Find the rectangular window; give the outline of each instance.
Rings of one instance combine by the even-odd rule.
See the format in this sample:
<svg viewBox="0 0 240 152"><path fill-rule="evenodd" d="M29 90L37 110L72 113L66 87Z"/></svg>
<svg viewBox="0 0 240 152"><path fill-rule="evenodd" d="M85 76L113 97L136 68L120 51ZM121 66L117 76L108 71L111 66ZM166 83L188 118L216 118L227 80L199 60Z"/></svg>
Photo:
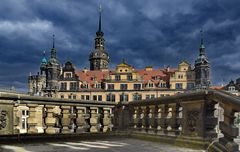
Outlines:
<svg viewBox="0 0 240 152"><path fill-rule="evenodd" d="M127 80L131 81L132 79L132 75L127 75Z"/></svg>
<svg viewBox="0 0 240 152"><path fill-rule="evenodd" d="M86 100L90 100L90 96L88 95L86 95Z"/></svg>
<svg viewBox="0 0 240 152"><path fill-rule="evenodd" d="M78 83L76 82L71 82L70 85L70 89L71 91L75 91L78 90Z"/></svg>
<svg viewBox="0 0 240 152"><path fill-rule="evenodd" d="M107 87L108 90L114 90L114 84L108 84Z"/></svg>
<svg viewBox="0 0 240 152"><path fill-rule="evenodd" d="M182 89L182 83L176 83L175 85L176 89Z"/></svg>
<svg viewBox="0 0 240 152"><path fill-rule="evenodd" d="M189 90L194 88L194 84L192 83L187 83L187 89Z"/></svg>
<svg viewBox="0 0 240 152"><path fill-rule="evenodd" d="M120 87L121 90L127 90L128 89L127 84L121 84Z"/></svg>
<svg viewBox="0 0 240 152"><path fill-rule="evenodd" d="M150 95L146 95L146 99L150 99Z"/></svg>
<svg viewBox="0 0 240 152"><path fill-rule="evenodd" d="M81 96L81 100L82 100L86 99L84 97L86 96L82 95Z"/></svg>
<svg viewBox="0 0 240 152"><path fill-rule="evenodd" d="M124 94L121 94L120 97L120 102L128 101L128 95Z"/></svg>
<svg viewBox="0 0 240 152"><path fill-rule="evenodd" d="M117 81L121 80L120 75L115 75L115 80Z"/></svg>
<svg viewBox="0 0 240 152"><path fill-rule="evenodd" d="M93 95L93 100L96 101L97 101L97 95Z"/></svg>
<svg viewBox="0 0 240 152"><path fill-rule="evenodd" d="M141 90L141 84L134 84L134 90Z"/></svg>
<svg viewBox="0 0 240 152"><path fill-rule="evenodd" d="M65 82L61 83L60 90L64 90L63 91L67 90L67 84L68 83Z"/></svg>
<svg viewBox="0 0 240 152"><path fill-rule="evenodd" d="M76 95L73 95L73 99L76 99Z"/></svg>
<svg viewBox="0 0 240 152"><path fill-rule="evenodd" d="M142 99L142 95L137 93L136 93L134 94L133 95L133 100L141 100Z"/></svg>
<svg viewBox="0 0 240 152"><path fill-rule="evenodd" d="M153 93L151 96L151 99L154 99L155 97L155 95Z"/></svg>
<svg viewBox="0 0 240 152"><path fill-rule="evenodd" d="M98 95L98 101L102 101L102 95Z"/></svg>

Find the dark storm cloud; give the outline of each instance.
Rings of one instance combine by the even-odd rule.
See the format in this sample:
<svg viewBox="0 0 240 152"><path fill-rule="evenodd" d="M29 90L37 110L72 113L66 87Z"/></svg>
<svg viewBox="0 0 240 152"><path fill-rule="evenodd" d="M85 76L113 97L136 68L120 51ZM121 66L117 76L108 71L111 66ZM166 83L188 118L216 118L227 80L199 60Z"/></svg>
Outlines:
<svg viewBox="0 0 240 152"><path fill-rule="evenodd" d="M153 0L149 1L141 0L123 0L119 1L115 0L102 0L103 10L103 30L105 34L106 48L111 57L111 61L110 66L113 68L124 58L132 65L136 68L142 68L148 65L152 65L157 68L169 65L176 67L181 60L186 59L193 65L197 56L200 38L199 30L203 28L207 54L211 62L212 70L212 79L214 84L226 83L232 79L239 77L240 69L240 29L238 28L240 24L240 1L236 0L229 1L223 0L196 1L188 0L181 1L179 0ZM56 44L59 59L63 63L67 60L71 60L78 68L89 67L88 56L94 45L95 33L97 29L98 15L97 9L99 1L73 0L36 0L32 1L26 0L2 0L0 7L0 64L1 68L0 73L0 87L9 87L14 86L22 90L26 90L27 86L27 76L30 72L37 73L42 55L42 51L47 50L48 56L52 45L52 34L56 34Z"/></svg>

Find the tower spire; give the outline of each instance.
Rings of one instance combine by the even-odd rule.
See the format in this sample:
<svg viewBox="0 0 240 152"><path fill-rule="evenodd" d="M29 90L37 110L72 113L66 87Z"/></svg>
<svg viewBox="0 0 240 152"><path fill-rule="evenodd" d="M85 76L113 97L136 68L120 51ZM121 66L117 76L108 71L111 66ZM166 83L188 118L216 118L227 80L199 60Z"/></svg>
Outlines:
<svg viewBox="0 0 240 152"><path fill-rule="evenodd" d="M205 49L203 35L203 31L201 28L200 33L200 38L201 36L200 41L200 50L199 48L200 52L200 55L205 55Z"/></svg>
<svg viewBox="0 0 240 152"><path fill-rule="evenodd" d="M53 39L52 37L53 41L53 48L55 48L55 35L53 33Z"/></svg>
<svg viewBox="0 0 240 152"><path fill-rule="evenodd" d="M101 19L102 7L100 3L99 6L99 27L98 32L101 32Z"/></svg>

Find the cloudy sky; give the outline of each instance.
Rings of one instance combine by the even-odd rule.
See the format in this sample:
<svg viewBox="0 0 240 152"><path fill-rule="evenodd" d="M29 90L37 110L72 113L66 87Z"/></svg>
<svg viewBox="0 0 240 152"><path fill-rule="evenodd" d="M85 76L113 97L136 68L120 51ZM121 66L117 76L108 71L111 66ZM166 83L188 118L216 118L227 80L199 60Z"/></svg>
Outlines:
<svg viewBox="0 0 240 152"><path fill-rule="evenodd" d="M124 58L130 64L137 68L143 68L148 65L152 65L156 68L162 68L168 65L176 67L179 62L184 59L188 61L193 65L195 60L198 55L198 51L200 40L200 30L204 29L204 38L207 55L211 63L212 71L211 77L213 85L219 85L227 82L240 76L240 0L129 0L101 0L103 11L103 30L105 34L106 48L111 58L110 66L113 68ZM52 45L52 34L55 34L56 40L57 55L62 64L67 60L71 60L77 68L89 67L88 57L90 52L94 47L94 39L98 24L98 8L99 0L1 0L0 9L0 88L9 88L13 86L19 90L27 91L27 77L30 72L33 74L38 72L40 62L43 50L46 50L48 56Z"/></svg>

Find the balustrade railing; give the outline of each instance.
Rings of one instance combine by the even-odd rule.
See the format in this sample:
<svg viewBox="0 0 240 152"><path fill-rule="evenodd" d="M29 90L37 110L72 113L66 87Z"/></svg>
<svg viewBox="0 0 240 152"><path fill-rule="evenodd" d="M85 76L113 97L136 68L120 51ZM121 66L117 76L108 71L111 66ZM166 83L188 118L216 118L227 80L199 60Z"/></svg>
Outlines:
<svg viewBox="0 0 240 152"><path fill-rule="evenodd" d="M59 133L63 134L80 133L91 132L95 133L98 132L105 132L112 131L113 125L112 119L113 115L113 109L116 103L108 102L82 101L74 100L69 100L46 98L40 97L24 96L4 95L0 97L0 112L1 116L0 125L0 135L3 134L11 135L18 134L59 134Z"/></svg>
<svg viewBox="0 0 240 152"><path fill-rule="evenodd" d="M120 129L129 131L134 134L154 135L169 141L178 141L184 145L184 142L192 144L197 143L206 149L214 151L218 150L231 152L238 151L238 144L233 141L238 135L238 129L234 124L234 113L240 111L240 98L223 92L209 90L209 91L192 92L178 95L147 100L129 102L118 105L118 109L123 112L122 114L118 114L116 126ZM224 120L219 123L219 127L224 137L217 139L218 135L216 131L216 127L218 124L218 119L216 116L216 106L218 103L224 110ZM128 113L128 119L126 123L126 114L123 113Z"/></svg>
<svg viewBox="0 0 240 152"><path fill-rule="evenodd" d="M159 98L118 104L111 102L88 101L72 100L58 99L21 95L8 94L0 93L0 135L38 134L76 134L89 132L94 133L103 132L103 133L114 130L123 132L133 137L143 135L144 138L151 137L162 139L171 143L180 143L183 145L200 145L209 151L225 151L229 152L238 151L238 145L234 140L239 135L238 128L234 125L235 113L240 111L240 98L224 92L208 90L209 91L202 91L179 94L174 96L163 97ZM216 107L219 106L224 110L223 115L224 120L218 120ZM223 137L218 138L216 129L218 125Z"/></svg>

